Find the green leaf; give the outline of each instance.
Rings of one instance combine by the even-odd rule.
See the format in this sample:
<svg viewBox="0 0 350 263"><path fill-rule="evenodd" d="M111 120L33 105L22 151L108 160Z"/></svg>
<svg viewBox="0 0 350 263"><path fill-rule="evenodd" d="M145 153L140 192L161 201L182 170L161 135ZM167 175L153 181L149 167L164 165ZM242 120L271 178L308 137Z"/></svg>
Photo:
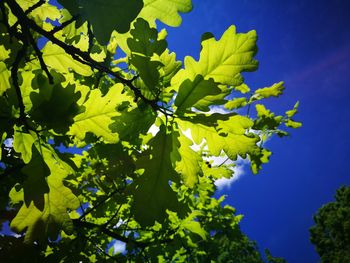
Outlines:
<svg viewBox="0 0 350 263"><path fill-rule="evenodd" d="M183 118L177 122L182 130L191 129L191 134L193 139L196 144L200 144L204 139L208 145L208 149L212 155L219 156L222 150L232 160L236 160L237 156L245 158L246 154L257 152L259 149L256 144L260 140L259 137L253 134L248 134L242 133L251 123L247 121L242 121L238 118L229 118L229 116L218 114L212 114L210 117L202 114L197 114L196 116L189 118ZM223 129L222 134L218 134L218 129L223 127L230 127ZM220 123L220 128L218 127L218 123Z"/></svg>
<svg viewBox="0 0 350 263"><path fill-rule="evenodd" d="M240 135L244 135L248 129L252 127L254 123L252 123L254 122L247 117L246 117L239 115L230 115L228 119L222 120L219 119L217 122L217 130L221 133L230 133Z"/></svg>
<svg viewBox="0 0 350 263"><path fill-rule="evenodd" d="M51 129L58 133L65 133L69 130L69 126L73 124L73 119L78 113L80 108L77 102L81 96L80 92L75 92L75 86L70 84L66 86L61 86L64 78L56 73L52 74L55 84L51 84L40 82L44 85L41 85L39 93L33 92L29 95L33 105L30 113L31 117L44 128Z"/></svg>
<svg viewBox="0 0 350 263"><path fill-rule="evenodd" d="M302 123L301 122L297 122L290 119L289 120L288 119L286 123L285 121L285 125L288 127L293 128L298 128L302 126Z"/></svg>
<svg viewBox="0 0 350 263"><path fill-rule="evenodd" d="M193 107L201 109L202 104L201 100L205 97L209 95L216 95L221 93L221 90L217 86L212 79L204 80L201 75L197 75L195 79L192 81L188 79L182 82L181 86L179 88L178 94L176 98L174 103L177 108L176 112L182 112Z"/></svg>
<svg viewBox="0 0 350 263"><path fill-rule="evenodd" d="M208 239L207 238L207 233L201 226L199 222L193 221L189 221L182 225L182 227L190 231L190 232L194 233L198 235L204 240Z"/></svg>
<svg viewBox="0 0 350 263"><path fill-rule="evenodd" d="M35 18L39 21L44 21L47 19L54 21L59 18L60 18L61 15L59 9L54 5L52 5L47 2L45 2L37 8L35 8L32 12L28 13L31 14L29 15ZM17 0L16 2L20 5L23 10L25 11L27 10L38 2L37 0Z"/></svg>
<svg viewBox="0 0 350 263"><path fill-rule="evenodd" d="M251 31L247 33L236 33L236 28L232 26L225 31L220 40L216 41L213 37L206 39L202 41L202 49L200 55L199 61L195 61L192 57L185 57L185 69L179 71L172 82L172 85L177 85L181 84L182 80L188 79L193 80L197 75L201 75L206 80L211 78L218 83L227 85L238 86L243 83L243 78L240 73L246 71L253 71L257 69L258 63L257 61L253 59L257 49L256 44L257 37L255 31Z"/></svg>
<svg viewBox="0 0 350 263"><path fill-rule="evenodd" d="M160 73L159 73L158 69L164 65L158 60L154 59L155 55L160 55L166 50L167 44L164 39L158 40L158 31L154 28L150 28L148 22L140 18L138 18L134 24L134 28L130 31L132 38L127 39L127 43L130 49L131 53L130 62L136 69L141 78L148 88L156 94L158 92L156 88L159 82Z"/></svg>
<svg viewBox="0 0 350 263"><path fill-rule="evenodd" d="M178 12L185 13L191 11L192 7L191 0L185 0L181 1L175 0L144 0L144 6L138 17L141 17L148 21L151 25L154 24L156 19L158 19L167 25L171 26L176 27L180 25L182 21L181 17Z"/></svg>
<svg viewBox="0 0 350 263"><path fill-rule="evenodd" d="M30 133L26 133L20 130L16 129L15 130L13 143L13 147L16 152L21 153L21 157L24 163L27 164L29 163L32 157L32 146L35 140L35 139Z"/></svg>
<svg viewBox="0 0 350 263"><path fill-rule="evenodd" d="M284 82L274 83L271 87L260 88L262 89L257 89L254 94L253 97L259 99L263 98L276 97L280 96L283 92L284 88Z"/></svg>
<svg viewBox="0 0 350 263"><path fill-rule="evenodd" d="M299 102L297 102L294 106L292 110L286 111L286 114L288 118L292 118L298 111Z"/></svg>
<svg viewBox="0 0 350 263"><path fill-rule="evenodd" d="M140 0L112 0L108 1L102 0L91 0L87 1L71 0L58 0L62 5L69 10L72 15L80 14L84 20L89 21L92 25L96 39L102 44L106 44L109 40L112 32L114 29L120 33L126 33L130 28L130 23L134 20L141 10L143 6L143 2Z"/></svg>
<svg viewBox="0 0 350 263"><path fill-rule="evenodd" d="M93 72L90 66L83 64L74 59L71 55L67 54L62 48L56 45L51 42L47 42L42 50L43 56L44 61L47 66L56 70L61 73L68 73L72 71L84 76L92 76Z"/></svg>
<svg viewBox="0 0 350 263"><path fill-rule="evenodd" d="M166 129L163 124L157 134L149 143L149 150L143 153L140 159L137 160L136 164L137 168L142 172L142 175L134 181L131 185L134 198L132 209L136 220L143 226L153 225L157 221L161 223L167 218L166 210L168 209L175 212L181 212L183 209L177 198L176 193L174 192L169 184L170 181L178 181L178 175L173 169L170 157L172 150L172 137L166 133Z"/></svg>
<svg viewBox="0 0 350 263"><path fill-rule="evenodd" d="M191 11L192 7L191 0L180 0L182 1L174 0L144 0L144 6L141 11L137 18L141 18L147 21L152 27L156 27L156 20L159 20L167 25L176 27L180 25L182 20L179 12L185 13ZM127 40L130 36L130 32L123 34L119 34L114 31L113 35L121 49L128 54L129 50L126 43Z"/></svg>
<svg viewBox="0 0 350 263"><path fill-rule="evenodd" d="M45 204L44 197L45 194L49 193L49 188L46 179L50 174L49 168L46 164L39 152L34 146L33 149L33 157L31 161L25 167L20 170L27 178L23 184L23 194L24 205L28 207L32 202L36 208L41 211L43 210ZM29 150L32 151L32 149Z"/></svg>
<svg viewBox="0 0 350 263"><path fill-rule="evenodd" d="M10 84L9 80L10 76L10 73L7 68L5 63L1 61L0 62L0 95L2 95L6 90L10 88Z"/></svg>
<svg viewBox="0 0 350 263"><path fill-rule="evenodd" d="M127 141L135 144L140 138L140 134L146 134L154 122L156 117L154 113L150 107L143 108L140 106L130 111L126 109L122 111L120 116L112 117L113 123L109 127L113 133L118 133L120 140Z"/></svg>
<svg viewBox="0 0 350 263"><path fill-rule="evenodd" d="M245 98L234 98L234 99L230 101L225 104L225 108L229 110L237 109L243 107L247 105L247 99Z"/></svg>
<svg viewBox="0 0 350 263"><path fill-rule="evenodd" d="M79 201L75 195L68 188L63 185L63 179L72 171L67 171L67 166L63 165L63 162L53 155L53 150L45 146L41 146L42 153L42 157L37 153L30 164L23 169L23 173L27 174L28 178L22 190L13 189L12 192L13 197L18 200L21 195L24 202L21 207L16 216L11 223L11 228L18 233L26 229L25 242L30 243L36 240L43 241L48 237L56 239L59 230L62 229L67 233L71 233L73 228L72 223L67 212L68 209L74 210L80 205ZM28 196L27 190L30 191ZM40 171L40 175L36 174Z"/></svg>
<svg viewBox="0 0 350 263"><path fill-rule="evenodd" d="M9 55L11 52L11 51L6 49L4 46L0 46L0 62L4 61L10 57Z"/></svg>
<svg viewBox="0 0 350 263"><path fill-rule="evenodd" d="M170 85L170 82L172 78L180 69L182 64L180 61L176 61L176 55L173 51L171 54L167 48L160 56L160 60L164 67L160 68L160 72L162 80L163 85L166 87Z"/></svg>
<svg viewBox="0 0 350 263"><path fill-rule="evenodd" d="M130 31L132 38L129 38L127 42L130 49L132 53L138 54L142 56L151 57L155 54L160 55L166 50L167 44L165 40L163 39L158 40L158 32L155 28L151 28L148 23L148 22L143 19L139 18L134 22L134 28Z"/></svg>
<svg viewBox="0 0 350 263"><path fill-rule="evenodd" d="M224 99L230 92L226 85L237 86L243 84L243 78L240 74L245 71L252 71L257 69L258 63L253 58L256 52L256 35L255 31L251 31L245 34L239 33L238 35L234 26L231 26L225 31L220 40L216 41L212 35L208 35L208 37L203 38L201 51L199 61L195 61L192 57L185 57L185 68L179 71L173 78L171 82L171 89L180 93L180 88L184 89L182 85L187 81L195 81L200 76L205 80L211 80L218 84L223 84L219 91L204 96L203 95L196 108L201 110L208 111L210 105L225 103Z"/></svg>
<svg viewBox="0 0 350 263"><path fill-rule="evenodd" d="M254 174L257 174L260 169L261 171L262 165L263 164L268 163L269 159L270 155L271 157L272 152L269 152L271 151L265 149L261 149L261 151L250 154L249 156L251 163L251 169Z"/></svg>
<svg viewBox="0 0 350 263"><path fill-rule="evenodd" d="M253 126L254 129L263 131L268 130L276 130L283 120L283 116L275 116L275 114L269 110L265 108L265 106L261 104L256 104L256 108L257 114L259 118L255 120L254 127Z"/></svg>
<svg viewBox="0 0 350 263"><path fill-rule="evenodd" d="M245 94L249 92L250 90L250 88L244 83L243 83L240 85L235 87L234 89L237 91L242 92L240 93Z"/></svg>
<svg viewBox="0 0 350 263"><path fill-rule="evenodd" d="M97 136L103 138L108 143L114 143L118 142L119 138L118 134L111 131L110 126L113 122L112 118L122 115L117 111L118 107L123 103L132 101L128 95L122 93L123 89L123 84L115 84L104 97L101 92L102 91L96 89L91 91L88 97L82 106L85 107L85 111L79 114L74 117L74 122L70 128L69 134L76 136L80 140L84 140L86 133L91 132Z"/></svg>
<svg viewBox="0 0 350 263"><path fill-rule="evenodd" d="M193 188L198 182L198 176L200 176L202 172L200 166L201 158L199 154L190 148L193 144L191 140L184 135L182 131L173 131L172 134L173 146L173 150L171 154L171 160L176 171L180 175L183 182L187 187Z"/></svg>

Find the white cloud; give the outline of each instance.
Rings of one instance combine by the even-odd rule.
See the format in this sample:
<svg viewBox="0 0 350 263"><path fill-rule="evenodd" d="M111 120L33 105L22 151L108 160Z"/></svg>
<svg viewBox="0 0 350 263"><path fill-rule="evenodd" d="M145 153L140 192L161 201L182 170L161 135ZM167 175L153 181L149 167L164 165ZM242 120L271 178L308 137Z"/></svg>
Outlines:
<svg viewBox="0 0 350 263"><path fill-rule="evenodd" d="M231 185L245 174L245 169L247 165L250 162L246 159L243 159L239 157L234 163L235 163L235 165L232 169L233 173L231 177L229 178L222 178L215 181L215 184L218 190L219 191L220 191L226 188L230 188ZM219 165L227 159L223 157L216 157L216 161L214 158L214 163L215 165ZM224 164L230 164L234 162L230 160L229 160Z"/></svg>
<svg viewBox="0 0 350 263"><path fill-rule="evenodd" d="M7 138L4 142L5 147L10 148L14 147L13 146L13 138Z"/></svg>
<svg viewBox="0 0 350 263"><path fill-rule="evenodd" d="M113 254L121 253L125 253L126 251L126 243L122 242L123 241L116 240L113 245Z"/></svg>
<svg viewBox="0 0 350 263"><path fill-rule="evenodd" d="M215 184L218 190L220 191L226 188L230 188L233 182L237 181L245 172L244 171L244 167L242 166L235 166L233 169L234 172L233 173L231 177L232 178L222 178L215 181Z"/></svg>

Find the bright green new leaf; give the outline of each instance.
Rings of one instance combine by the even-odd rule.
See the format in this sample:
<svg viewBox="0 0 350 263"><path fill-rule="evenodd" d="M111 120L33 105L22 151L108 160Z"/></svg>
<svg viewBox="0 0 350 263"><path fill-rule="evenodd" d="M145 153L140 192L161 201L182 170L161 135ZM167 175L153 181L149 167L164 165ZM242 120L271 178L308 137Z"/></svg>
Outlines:
<svg viewBox="0 0 350 263"><path fill-rule="evenodd" d="M288 118L292 118L298 111L299 102L296 102L296 103L293 108L292 110L286 111L286 114Z"/></svg>
<svg viewBox="0 0 350 263"><path fill-rule="evenodd" d="M243 78L240 74L245 71L253 71L257 69L258 63L257 61L253 59L257 49L256 44L257 37L255 31L251 31L247 33L236 33L236 29L234 26L230 26L223 34L220 40L216 41L214 37L209 38L202 41L202 49L200 55L199 61L195 61L192 57L185 57L185 69L178 72L171 85L179 85L183 80L188 79L193 80L197 75L201 75L204 79L208 79L212 78L215 82L227 85L238 86L243 83Z"/></svg>
<svg viewBox="0 0 350 263"><path fill-rule="evenodd" d="M188 230L193 233L197 234L198 235L204 240L206 240L207 236L206 238L207 233L201 226L199 222L193 221L189 221L182 225L182 227Z"/></svg>
<svg viewBox="0 0 350 263"><path fill-rule="evenodd" d="M192 7L191 0L185 0L181 1L175 0L144 0L144 6L139 15L141 17L148 21L152 25L154 24L156 19L157 19L166 24L170 26L176 27L180 25L182 21L181 17L178 12L185 13L191 11Z"/></svg>
<svg viewBox="0 0 350 263"><path fill-rule="evenodd" d="M257 38L254 30L244 34L240 33L237 34L234 26L231 26L225 31L220 40L216 41L212 35L203 38L202 47L199 60L195 61L192 57L186 57L184 64L185 68L179 71L173 78L171 82L172 89L180 93L180 89L183 83L189 80L194 82L200 76L205 80L211 80L216 83L224 85L218 93L207 94L199 100L197 109L208 111L210 105L225 103L224 97L230 93L230 90L226 88L226 85L237 86L241 85L243 82L242 72L256 70L258 63L253 58L256 52L256 42Z"/></svg>
<svg viewBox="0 0 350 263"><path fill-rule="evenodd" d="M44 3L37 8L30 12L30 16L35 18L36 20L40 21L44 21L47 19L49 19L53 21L60 18L61 15L59 9L55 6L48 3L47 2L49 1L43 1L46 3ZM38 0L16 0L16 1L21 7L24 11L28 10L29 8L38 3Z"/></svg>
<svg viewBox="0 0 350 263"><path fill-rule="evenodd" d="M297 122L290 119L284 124L288 127L293 128L298 128L302 126L302 123L301 122Z"/></svg>
<svg viewBox="0 0 350 263"><path fill-rule="evenodd" d="M273 84L271 87L267 87L259 89L256 90L253 96L254 98L259 99L263 98L276 97L280 96L283 92L284 88L284 82L281 81L281 82Z"/></svg>
<svg viewBox="0 0 350 263"><path fill-rule="evenodd" d="M245 134L247 130L253 126L253 121L247 117L246 117L239 115L232 115L226 120L218 120L217 123L217 128L218 132L223 133L230 133L234 134L241 135Z"/></svg>
<svg viewBox="0 0 350 263"><path fill-rule="evenodd" d="M9 55L11 51L6 49L4 46L0 46L0 62L3 61L5 61L8 57L9 59Z"/></svg>
<svg viewBox="0 0 350 263"><path fill-rule="evenodd" d="M236 160L238 155L244 158L247 154L259 151L259 147L255 144L259 141L259 137L252 134L239 134L247 127L248 121L242 123L240 119L237 124L229 124L231 121L235 122L238 120L233 120L220 114L212 114L211 116L199 115L199 114L191 118L184 118L178 121L181 129L185 130L189 128L191 129L191 134L193 139L196 144L200 144L204 140L207 142L208 148L211 154L218 157L223 150L231 160ZM232 127L229 129L225 129L225 134L220 135L217 129L218 123L220 120L224 122L219 123L221 127ZM233 128L234 126L234 131L239 133L238 134L232 133ZM224 123L228 121L228 124Z"/></svg>
<svg viewBox="0 0 350 263"><path fill-rule="evenodd" d="M270 110L266 109L264 105L260 104L256 104L256 110L259 117L273 117L274 115Z"/></svg>
<svg viewBox="0 0 350 263"><path fill-rule="evenodd" d="M172 78L180 69L182 64L180 61L176 61L176 55L173 51L171 54L167 48L160 56L160 60L164 67L160 68L160 72L163 84L166 88L169 85Z"/></svg>
<svg viewBox="0 0 350 263"><path fill-rule="evenodd" d="M172 134L173 146L173 150L170 157L176 172L180 175L183 182L187 187L193 188L198 182L198 177L202 173L200 165L201 159L199 154L190 148L193 144L191 140L184 135L182 131L173 131Z"/></svg>
<svg viewBox="0 0 350 263"><path fill-rule="evenodd" d="M250 88L244 83L243 83L240 85L235 87L234 89L237 91L242 92L240 93L245 94L249 92L250 90Z"/></svg>
<svg viewBox="0 0 350 263"><path fill-rule="evenodd" d="M245 98L234 98L234 99L229 101L225 104L225 108L229 110L232 110L237 109L243 107L247 105L247 99Z"/></svg>

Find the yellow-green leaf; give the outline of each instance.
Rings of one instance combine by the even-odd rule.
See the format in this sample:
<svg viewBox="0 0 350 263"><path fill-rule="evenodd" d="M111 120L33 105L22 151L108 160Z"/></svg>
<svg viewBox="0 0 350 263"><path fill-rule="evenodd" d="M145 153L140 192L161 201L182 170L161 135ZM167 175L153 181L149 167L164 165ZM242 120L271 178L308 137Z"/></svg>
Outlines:
<svg viewBox="0 0 350 263"><path fill-rule="evenodd" d="M302 126L302 123L301 122L297 122L290 119L284 124L288 127L293 128L298 128Z"/></svg>
<svg viewBox="0 0 350 263"><path fill-rule="evenodd" d="M201 159L198 153L190 148L193 144L191 140L184 135L182 131L173 131L172 134L173 146L173 150L171 154L171 158L174 167L176 171L181 177L185 185L191 188L195 186L198 181L198 177L201 173L201 169L200 165Z"/></svg>
<svg viewBox="0 0 350 263"><path fill-rule="evenodd" d="M76 136L78 139L83 140L87 132L91 132L97 136L103 138L107 142L113 143L117 142L119 138L117 133L113 133L109 127L113 122L112 118L122 115L117 110L118 106L127 101L133 101L127 94L122 94L123 86L122 84L117 84L110 88L109 92L103 97L101 91L96 89L91 91L88 98L82 106L85 107L85 111L79 114L74 117L74 122L70 129L69 134Z"/></svg>
<svg viewBox="0 0 350 263"><path fill-rule="evenodd" d="M5 63L0 61L0 95L2 95L10 86L9 80L10 76L10 73L7 68Z"/></svg>
<svg viewBox="0 0 350 263"><path fill-rule="evenodd" d="M44 47L42 50L43 54L43 57L44 61L48 67L51 67L58 71L62 73L67 73L71 71L72 70L79 74L83 75L84 76L88 76L92 75L93 72L90 66L81 63L74 59L68 54L62 48L58 46L53 44L52 42L48 42Z"/></svg>
<svg viewBox="0 0 350 263"><path fill-rule="evenodd" d="M257 61L253 59L257 49L256 44L257 37L255 31L251 31L247 33L236 33L236 29L235 26L230 26L224 33L220 39L217 42L214 37L209 38L202 41L202 49L200 55L199 61L195 61L192 57L185 57L185 69L179 71L172 82L172 85L179 85L184 80L188 79L193 80L197 75L201 75L204 79L208 79L212 78L215 82L227 85L238 86L243 83L243 78L240 73L247 71L253 71L257 69L258 63Z"/></svg>
<svg viewBox="0 0 350 263"><path fill-rule="evenodd" d="M279 82L272 85L272 86L259 89L256 90L253 96L257 98L257 99L273 97L277 97L283 93L284 87L284 82Z"/></svg>
<svg viewBox="0 0 350 263"><path fill-rule="evenodd" d="M14 202L18 202L22 199L23 203L15 218L11 221L11 229L18 233L26 229L25 242L30 243L36 240L45 241L46 237L57 238L58 230L62 229L67 233L71 233L73 229L73 225L68 214L68 210L75 210L80 204L78 198L74 195L70 189L63 185L63 180L70 172L60 159L59 161L56 156L52 153L53 150L45 146L39 146L42 153L42 165L49 167L49 175L46 180L49 190L45 190L41 194L31 195L34 200L27 202L25 198L26 190L24 189L17 190L13 188L10 194ZM29 177L27 180L36 185L37 181L30 177L34 177L38 166L41 162L36 162L35 166L28 168L25 172ZM29 190L31 185L24 185ZM41 205L38 207L38 201ZM35 189L35 185L31 186ZM39 199L43 198L40 202Z"/></svg>
<svg viewBox="0 0 350 263"><path fill-rule="evenodd" d="M157 19L166 24L170 26L176 27L180 25L182 21L181 17L178 12L185 13L191 11L192 7L191 0L185 0L181 1L175 0L144 0L144 6L139 15L141 17L148 21L150 24L154 24L156 19Z"/></svg>
<svg viewBox="0 0 350 263"><path fill-rule="evenodd" d="M231 110L243 107L247 105L247 99L245 98L234 98L234 99L230 101L225 104L225 108L226 108L230 110Z"/></svg>
<svg viewBox="0 0 350 263"><path fill-rule="evenodd" d="M19 153L21 153L21 157L26 165L31 160L32 156L32 146L35 140L35 139L31 134L23 132L24 131L15 130L14 137L13 146L15 151Z"/></svg>

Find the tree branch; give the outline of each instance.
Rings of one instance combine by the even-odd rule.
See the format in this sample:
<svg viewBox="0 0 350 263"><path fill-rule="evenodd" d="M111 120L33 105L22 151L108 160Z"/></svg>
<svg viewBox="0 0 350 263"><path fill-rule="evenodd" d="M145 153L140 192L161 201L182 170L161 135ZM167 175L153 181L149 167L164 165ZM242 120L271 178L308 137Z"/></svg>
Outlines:
<svg viewBox="0 0 350 263"><path fill-rule="evenodd" d="M96 61L91 58L89 53L81 50L58 39L50 32L45 30L36 24L33 20L29 19L19 5L13 0L6 0L13 14L26 25L33 30L38 33L45 37L53 43L64 49L66 53L70 55L76 60L93 68L106 73L114 77L123 84L130 88L133 92L136 100L140 98L152 107L153 110L157 111L159 108L157 104L157 100L152 100L148 99L142 94L140 90L133 85L134 78L130 80L125 79L115 72L101 63Z"/></svg>
<svg viewBox="0 0 350 263"><path fill-rule="evenodd" d="M80 219L75 219L74 218L73 223L75 227L81 227L91 229L91 230L96 228L100 230L100 231L108 236L123 242L126 243L131 243L138 247L143 248L159 243L169 243L173 241L173 239L168 239L158 240L147 242L138 241L124 236L112 231L104 226L105 225L100 225L89 222L83 221L78 220Z"/></svg>
<svg viewBox="0 0 350 263"><path fill-rule="evenodd" d="M22 94L18 83L18 73L19 65L22 59L25 57L26 53L27 46L25 44L17 53L16 57L11 69L11 75L12 83L15 89L18 101L18 103L20 111L20 115L19 119L22 124L24 125L27 130L32 130L28 123L27 122L25 110L25 106L24 106Z"/></svg>
<svg viewBox="0 0 350 263"><path fill-rule="evenodd" d="M81 220L85 218L85 216L92 212L92 211L96 209L100 206L115 194L119 191L120 191L120 189L116 189L108 195L99 202L94 206L92 208L88 209L80 216L79 220Z"/></svg>
<svg viewBox="0 0 350 263"><path fill-rule="evenodd" d="M78 16L73 16L72 18L62 23L61 25L54 28L50 31L48 32L53 35L63 29L70 24L76 20Z"/></svg>

